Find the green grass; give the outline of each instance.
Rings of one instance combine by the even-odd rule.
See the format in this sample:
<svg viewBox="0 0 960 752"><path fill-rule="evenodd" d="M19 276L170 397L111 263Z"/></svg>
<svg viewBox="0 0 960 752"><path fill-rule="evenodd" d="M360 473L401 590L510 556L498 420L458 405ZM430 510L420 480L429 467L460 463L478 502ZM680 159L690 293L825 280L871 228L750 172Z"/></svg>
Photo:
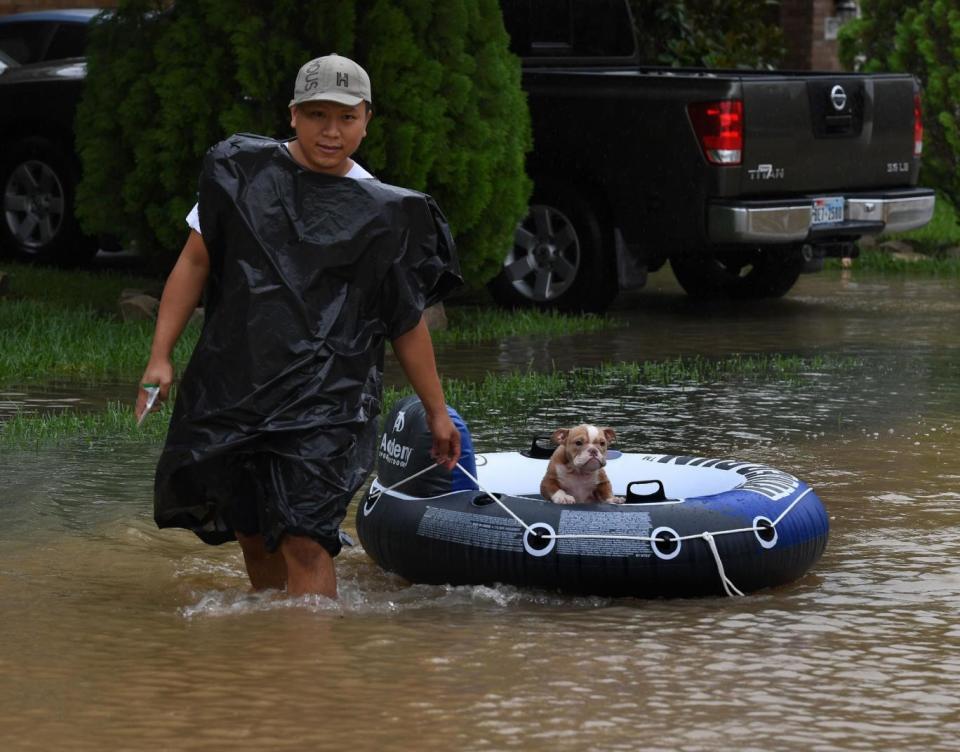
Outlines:
<svg viewBox="0 0 960 752"><path fill-rule="evenodd" d="M166 404L161 412L150 416L139 429L136 425L131 406L111 402L104 411L94 412L65 411L47 414L18 414L0 425L0 448L38 449L69 444L92 444L104 441L112 442L138 440L154 443L160 442L165 434L172 408Z"/></svg>
<svg viewBox="0 0 960 752"><path fill-rule="evenodd" d="M862 248L859 256L854 262L854 268L866 271L891 274L913 274L933 276L960 276L960 258L947 257L947 249L960 247L960 222L955 208L945 196L938 193L933 218L926 226L908 232L882 235L877 238L878 244L892 239L905 241L917 252L923 254L926 258L911 260L893 258L889 252L871 248ZM826 268L841 269L840 259L827 259Z"/></svg>
<svg viewBox="0 0 960 752"><path fill-rule="evenodd" d="M106 378L135 380L141 373L149 353L153 324L149 322L124 322L119 319L117 301L121 290L128 287L157 290L157 281L123 274L67 271L20 264L6 264L0 267L12 276L9 298L0 300L0 384L28 385L51 380L75 379L86 382ZM514 336L553 336L594 331L623 325L622 321L596 316L574 316L530 310L515 311L450 306L447 313L451 328L433 333L436 344L474 343ZM200 332L197 328L187 328L173 357L179 372L185 364Z"/></svg>
<svg viewBox="0 0 960 752"><path fill-rule="evenodd" d="M34 384L56 379L69 379L87 382L110 377L136 379L144 369L149 353L153 329L153 322L124 322L103 316L90 308L69 308L33 300L0 300L0 384ZM186 330L174 353L174 361L179 369L185 365L199 332L196 326Z"/></svg>
<svg viewBox="0 0 960 752"><path fill-rule="evenodd" d="M10 278L10 300L28 300L46 303L60 308L75 309L89 309L111 318L119 318L118 302L121 291L128 288L144 290L157 294L163 283L153 278L107 270L101 271L66 270L48 267L10 262L0 262L0 272L6 272Z"/></svg>
<svg viewBox="0 0 960 752"><path fill-rule="evenodd" d="M805 358L775 354L771 355L737 355L718 360L696 357L644 362L624 362L563 372L533 373L489 374L481 381L444 380L444 391L449 403L456 406L467 417L473 413L476 417L487 418L492 414L509 415L528 415L542 401L558 397L586 395L601 387L613 388L643 384L657 385L714 383L733 380L792 382L802 381L810 373L857 367L858 361L848 358Z"/></svg>
<svg viewBox="0 0 960 752"><path fill-rule="evenodd" d="M873 249L862 249L858 258L854 260L852 269L887 274L903 274L920 275L934 277L945 277L960 276L960 258L952 258L929 256L914 260L909 260L894 258L890 253ZM832 269L841 269L840 259L826 259L825 268Z"/></svg>
<svg viewBox="0 0 960 752"><path fill-rule="evenodd" d="M495 308L461 307L448 306L446 310L450 329L433 332L434 342L439 344L476 343L514 336L540 336L553 337L577 333L590 333L625 326L625 322L614 318L592 315L573 315L529 309L506 311Z"/></svg>
<svg viewBox="0 0 960 752"><path fill-rule="evenodd" d="M599 387L613 389L639 384L668 385L701 384L735 380L754 381L770 380L780 383L801 383L812 374L860 367L860 363L852 358L807 357L776 355L739 355L721 360L698 358L680 358L660 362L608 364L597 368L572 370L568 372L493 374L478 382L444 379L444 389L449 404L454 405L468 422L481 420L488 424L525 420L546 400L562 396L574 399L593 392ZM73 443L139 441L157 444L163 440L172 407L167 403L160 412L149 416L141 427L136 427L131 406L112 402L105 411L84 413L70 411L37 415L19 414L0 426L0 448L37 448ZM383 412L387 413L394 402L410 389L385 389Z"/></svg>
<svg viewBox="0 0 960 752"><path fill-rule="evenodd" d="M943 251L950 247L960 246L960 223L957 216L956 210L946 197L938 193L936 200L933 217L927 225L921 228L907 232L882 236L879 240L900 239L910 242L918 252L924 253L933 257L942 257Z"/></svg>
<svg viewBox="0 0 960 752"><path fill-rule="evenodd" d="M158 291L161 283L154 279L111 271L79 271L5 262L0 268L10 276L8 297L0 300L0 385L14 383L25 385L65 379L87 382L110 377L136 379L144 367L152 336L152 322L124 322L120 319L118 301L121 290L131 288ZM196 330L188 330L174 357L179 365L184 364L197 335Z"/></svg>
<svg viewBox="0 0 960 752"><path fill-rule="evenodd" d="M144 290L158 296L163 283L152 278L109 271L95 272L71 271L11 262L0 264L0 271L7 272L11 279L10 300L30 300L73 310L92 310L113 319L119 312L118 301L121 290L131 288ZM495 308L449 305L446 310L450 329L435 333L434 340L441 343L473 343L513 336L554 336L571 333L598 331L624 325L623 321L595 315L569 315L532 309L509 311Z"/></svg>

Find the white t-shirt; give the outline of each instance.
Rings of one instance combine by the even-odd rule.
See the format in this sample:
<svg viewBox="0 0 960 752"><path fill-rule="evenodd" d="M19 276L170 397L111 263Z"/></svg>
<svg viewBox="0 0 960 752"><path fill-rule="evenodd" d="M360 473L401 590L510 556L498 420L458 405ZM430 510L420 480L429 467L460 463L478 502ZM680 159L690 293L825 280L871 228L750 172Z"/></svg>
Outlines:
<svg viewBox="0 0 960 752"><path fill-rule="evenodd" d="M374 176L354 161L352 167L344 177L356 179L374 179ZM190 228L202 235L199 219L198 204L195 204L186 217L186 222ZM281 147L289 150L288 142L282 142Z"/></svg>

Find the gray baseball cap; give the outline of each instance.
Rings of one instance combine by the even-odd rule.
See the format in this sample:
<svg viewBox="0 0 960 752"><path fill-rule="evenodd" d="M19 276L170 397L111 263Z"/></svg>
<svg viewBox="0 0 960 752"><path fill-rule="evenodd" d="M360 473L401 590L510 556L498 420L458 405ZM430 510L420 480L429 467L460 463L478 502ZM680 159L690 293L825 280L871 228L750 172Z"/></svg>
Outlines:
<svg viewBox="0 0 960 752"><path fill-rule="evenodd" d="M373 102L369 76L363 68L352 60L334 53L311 60L301 67L297 76L293 98L288 106L292 106L312 101L332 101L351 106L357 105L362 101Z"/></svg>

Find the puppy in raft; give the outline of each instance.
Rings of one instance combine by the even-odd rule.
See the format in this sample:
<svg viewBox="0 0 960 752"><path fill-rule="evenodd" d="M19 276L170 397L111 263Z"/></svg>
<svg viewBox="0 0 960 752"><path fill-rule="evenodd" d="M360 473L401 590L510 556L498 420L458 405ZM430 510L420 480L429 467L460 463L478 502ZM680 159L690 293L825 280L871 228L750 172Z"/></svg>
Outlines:
<svg viewBox="0 0 960 752"><path fill-rule="evenodd" d="M540 493L546 499L559 504L602 502L620 504L624 503L624 499L613 495L612 486L604 470L607 448L615 440L615 431L610 427L599 428L593 425L583 424L572 428L562 428L553 432L552 439L558 446L552 455L540 487Z"/></svg>

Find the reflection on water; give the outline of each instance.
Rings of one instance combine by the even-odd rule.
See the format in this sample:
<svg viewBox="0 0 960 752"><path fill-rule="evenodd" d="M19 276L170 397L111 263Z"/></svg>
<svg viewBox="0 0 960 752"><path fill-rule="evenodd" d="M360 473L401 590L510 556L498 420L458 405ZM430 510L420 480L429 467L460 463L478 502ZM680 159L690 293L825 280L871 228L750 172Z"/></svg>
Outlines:
<svg viewBox="0 0 960 752"><path fill-rule="evenodd" d="M135 394L135 386L125 382L99 383L80 385L68 382L55 382L40 386L18 387L0 387L0 421L17 413L34 414L52 413L64 410L103 410L108 403L128 401L131 399L131 393Z"/></svg>
<svg viewBox="0 0 960 752"><path fill-rule="evenodd" d="M583 367L611 361L658 360L679 356L708 355L721 357L734 353L786 352L803 355L828 352L854 355L884 349L887 353L897 345L922 346L932 349L959 347L954 328L945 323L960 319L960 302L956 280L942 281L891 277L839 287L836 276L822 274L803 277L788 297L758 304L754 301L740 302L694 301L684 296L668 271L653 275L647 288L619 299L612 313L629 324L628 328L548 340L533 337L472 346L445 353L445 361L460 377L481 377L487 370L502 371Z"/></svg>
<svg viewBox="0 0 960 752"><path fill-rule="evenodd" d="M585 341L444 351L441 364L451 376L555 362L559 365L694 353L722 356L734 352L840 353L857 355L862 368L812 375L800 383L644 386L601 390L591 398L536 406L510 430L474 419L471 427L480 450L523 446L531 435L585 416L616 426L623 449L691 452L757 459L789 470L814 485L831 515L831 544L812 573L791 586L741 599L647 601L583 598L505 587L412 586L376 568L358 547L339 557L340 601L249 593L237 546L205 547L187 533L155 530L149 505L156 446L99 447L0 454L0 748L6 749L460 749L955 749L960 735L960 525L960 350L953 338L960 309L960 284L880 279L845 289L823 275L804 279L789 298L759 309L720 307L699 313L670 288L653 292L638 310L621 310L631 328Z"/></svg>

